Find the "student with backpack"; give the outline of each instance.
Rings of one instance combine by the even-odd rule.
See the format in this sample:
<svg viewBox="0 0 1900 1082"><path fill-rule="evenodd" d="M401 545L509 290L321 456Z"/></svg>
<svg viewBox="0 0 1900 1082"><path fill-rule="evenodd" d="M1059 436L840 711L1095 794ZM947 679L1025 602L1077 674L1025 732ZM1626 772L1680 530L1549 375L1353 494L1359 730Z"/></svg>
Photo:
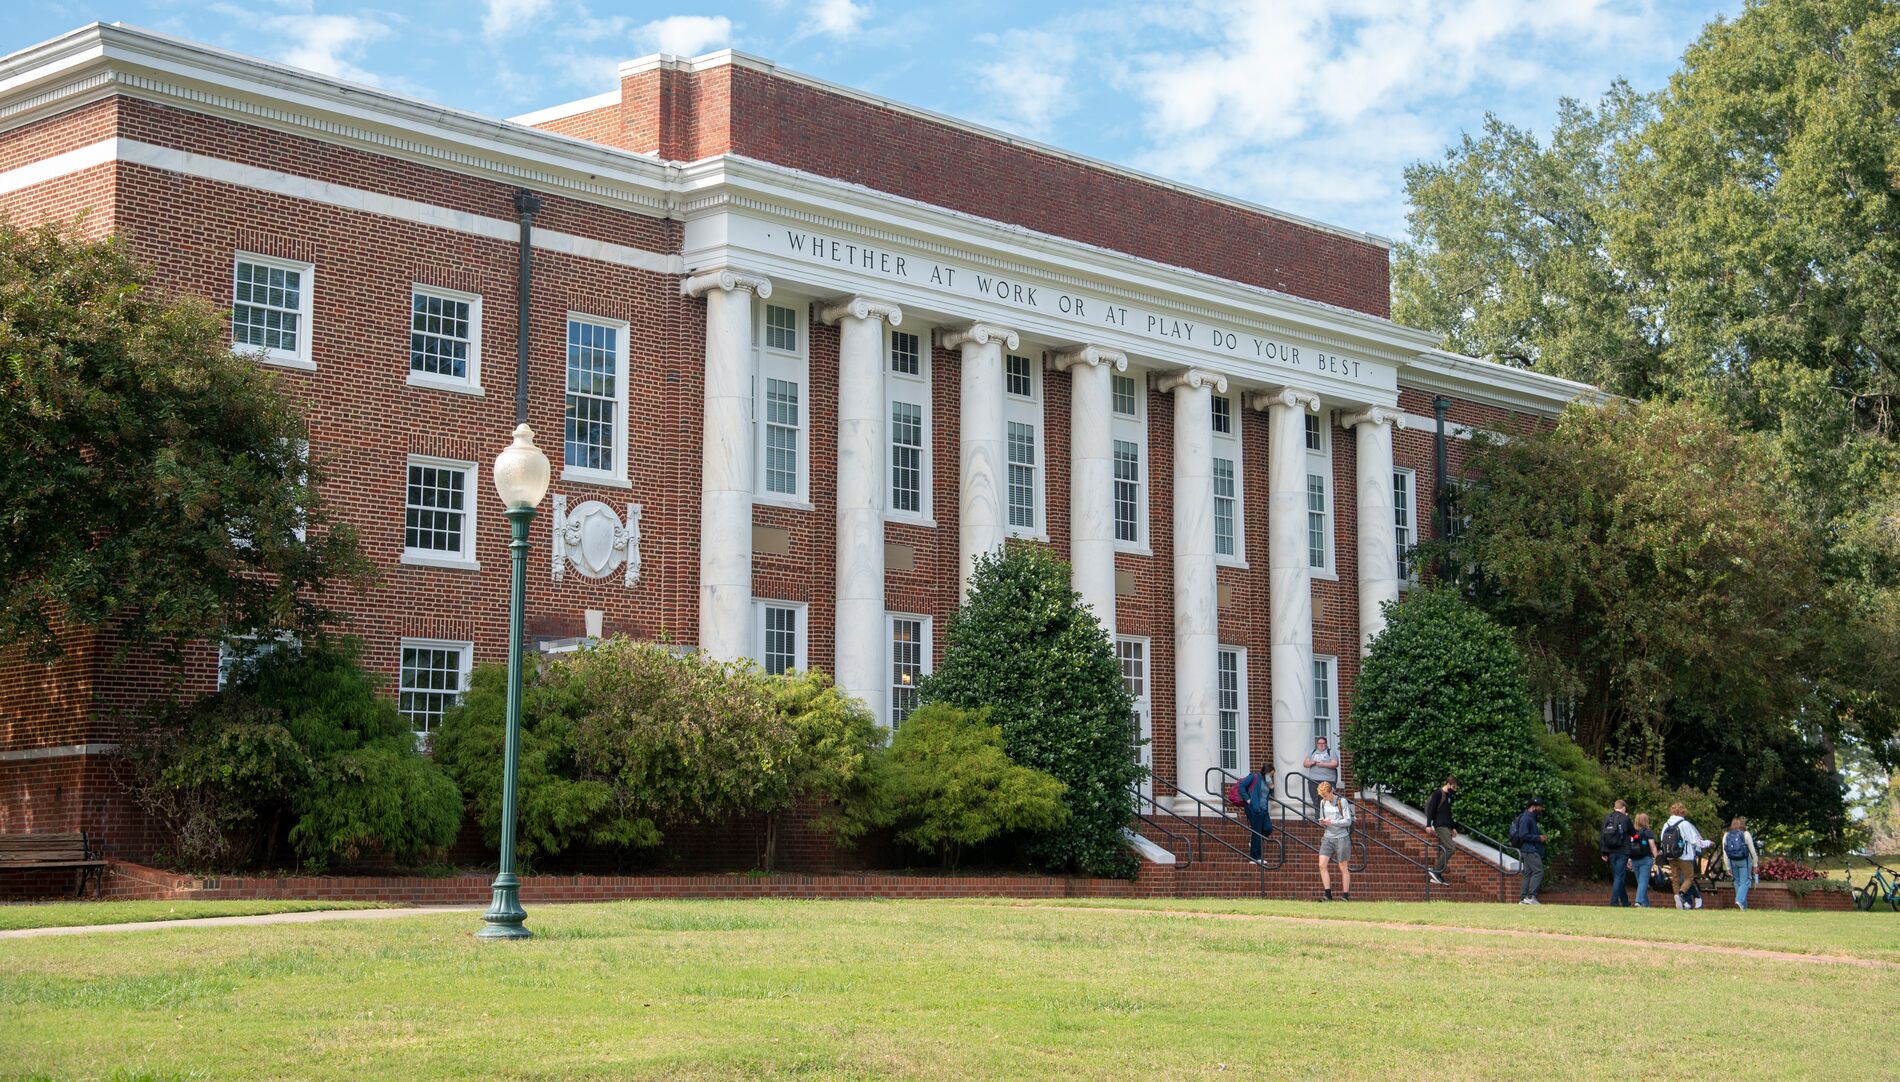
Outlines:
<svg viewBox="0 0 1900 1082"><path fill-rule="evenodd" d="M1602 824L1599 843L1601 859L1609 863L1611 871L1612 887L1609 904L1613 907L1626 907L1630 905L1625 880L1630 858L1630 839L1632 824L1625 800L1618 799Z"/></svg>
<svg viewBox="0 0 1900 1082"><path fill-rule="evenodd" d="M1274 790L1271 778L1272 765L1270 760L1229 788L1228 801L1241 807L1250 827L1250 859L1257 863L1262 862L1262 841L1274 831L1270 813Z"/></svg>
<svg viewBox="0 0 1900 1082"><path fill-rule="evenodd" d="M1520 904L1533 905L1541 904L1537 897L1545 874L1545 844L1547 837L1542 831L1536 815L1544 808L1540 797L1531 797L1525 810L1514 822L1507 840L1520 851L1523 875Z"/></svg>
<svg viewBox="0 0 1900 1082"><path fill-rule="evenodd" d="M1337 792L1333 782L1321 781L1317 789L1319 804L1319 821L1323 828L1319 851L1319 870L1322 883L1322 901L1333 901L1333 894L1328 867L1329 858L1338 866L1342 882L1341 900L1351 901L1351 873L1349 865L1352 849L1350 832L1353 822L1353 808L1343 794Z"/></svg>
<svg viewBox="0 0 1900 1082"><path fill-rule="evenodd" d="M1659 848L1661 859L1670 860L1672 867L1674 897L1678 909L1702 909L1702 900L1696 885L1697 859L1701 853L1712 845L1686 817L1686 807L1681 801L1670 805L1670 818L1666 821Z"/></svg>
<svg viewBox="0 0 1900 1082"><path fill-rule="evenodd" d="M1448 776L1445 781L1427 800L1424 811L1427 825L1432 829L1437 839L1437 852L1436 861L1427 871L1428 878L1435 884L1446 885L1445 875L1452 855L1455 838L1455 829L1453 819L1453 802L1457 784L1456 778Z"/></svg>
<svg viewBox="0 0 1900 1082"><path fill-rule="evenodd" d="M1651 877L1657 854L1656 839L1651 829L1651 821L1647 813L1637 813L1634 818L1630 842L1631 874L1636 884L1635 906L1649 908L1649 893L1651 885Z"/></svg>
<svg viewBox="0 0 1900 1082"><path fill-rule="evenodd" d="M1744 817L1735 817L1724 835L1721 848L1723 861L1735 885L1736 908L1746 910L1749 893L1754 883L1759 862L1759 852Z"/></svg>

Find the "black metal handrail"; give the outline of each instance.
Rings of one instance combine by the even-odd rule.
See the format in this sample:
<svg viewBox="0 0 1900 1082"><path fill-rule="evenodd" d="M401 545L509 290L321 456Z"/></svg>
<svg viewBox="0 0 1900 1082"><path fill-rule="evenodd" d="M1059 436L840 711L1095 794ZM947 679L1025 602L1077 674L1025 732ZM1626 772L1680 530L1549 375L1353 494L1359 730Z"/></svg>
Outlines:
<svg viewBox="0 0 1900 1082"><path fill-rule="evenodd" d="M1161 808L1150 794L1145 792L1137 785L1131 788L1136 799L1135 818L1168 838L1177 845L1185 849L1185 859L1181 859L1183 855L1173 847L1169 850L1177 857L1177 868L1188 868L1194 863L1196 850L1194 838L1190 836L1185 837L1163 826L1142 809L1143 802L1147 803L1155 813L1168 815L1176 819L1182 818L1169 809Z"/></svg>
<svg viewBox="0 0 1900 1082"><path fill-rule="evenodd" d="M1508 846L1484 833L1453 820L1452 829L1498 852L1497 866L1499 877L1499 901L1507 901L1509 893L1508 886L1510 878L1521 878L1525 873L1521 850L1514 846ZM1507 851L1517 866L1514 872L1506 869L1505 862Z"/></svg>
<svg viewBox="0 0 1900 1082"><path fill-rule="evenodd" d="M1145 801L1160 814L1164 814L1192 829L1200 841L1200 851L1205 855L1207 843L1211 842L1254 866L1259 878L1258 890L1261 897L1266 897L1265 873L1282 867L1285 859L1285 850L1278 833L1262 836L1247 826L1250 837L1258 836L1262 844L1262 859L1257 861L1231 842L1210 830L1196 817L1184 816L1162 804L1159 797L1133 787L1139 803ZM1185 798L1207 817L1228 820L1221 812L1162 778L1157 777L1150 780L1158 787L1166 786L1176 797Z"/></svg>
<svg viewBox="0 0 1900 1082"><path fill-rule="evenodd" d="M1297 795L1302 811L1302 818L1311 819L1316 818L1317 802L1310 790L1314 787L1307 775L1297 771L1288 771L1282 778L1283 791L1290 797Z"/></svg>
<svg viewBox="0 0 1900 1082"><path fill-rule="evenodd" d="M1311 824L1323 831L1325 826L1319 822L1316 815L1303 806L1297 807L1281 799L1277 795L1269 798L1270 803L1288 813L1289 817ZM1221 767L1209 767L1204 773L1204 788L1211 794L1220 795L1216 788L1208 784L1208 779L1218 775L1222 780L1221 789L1237 781L1237 776ZM1354 862L1348 861L1347 868L1353 872L1364 872L1368 865L1369 853L1365 846L1357 846L1352 849ZM1317 855L1320 851L1319 847L1295 836L1294 841ZM1349 838L1356 828L1349 828Z"/></svg>
<svg viewBox="0 0 1900 1082"><path fill-rule="evenodd" d="M1428 869L1429 865L1411 856L1377 836L1360 830L1357 813L1349 830L1349 837L1354 837L1365 844L1354 846L1354 853L1358 860L1357 866L1348 863L1348 868L1354 872L1363 872L1369 863L1369 846L1377 846L1403 862L1411 865L1422 873ZM1226 779L1234 778L1232 774L1220 767L1212 767L1206 772L1209 776L1217 774ZM1424 888L1426 900L1430 901L1432 884L1429 876L1424 876ZM1382 826L1386 824L1387 819L1382 810L1375 807L1373 812L1378 815ZM1336 785L1335 790L1342 799L1349 799ZM1363 808L1370 806L1370 802L1362 800L1357 803ZM1276 803L1293 811L1290 806L1276 799ZM1316 820L1301 816L1311 823Z"/></svg>

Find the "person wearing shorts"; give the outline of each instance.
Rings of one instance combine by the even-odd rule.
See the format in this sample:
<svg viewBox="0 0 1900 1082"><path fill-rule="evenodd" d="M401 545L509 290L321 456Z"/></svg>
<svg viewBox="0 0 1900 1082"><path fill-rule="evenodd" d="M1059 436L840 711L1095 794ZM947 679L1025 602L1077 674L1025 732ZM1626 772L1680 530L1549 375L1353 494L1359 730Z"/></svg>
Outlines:
<svg viewBox="0 0 1900 1082"><path fill-rule="evenodd" d="M1319 821L1323 829L1319 850L1319 871L1322 884L1322 901L1334 901L1329 865L1329 860L1337 865L1341 878L1341 899L1351 901L1351 872L1349 866L1352 851L1351 830L1353 819L1352 806L1331 782L1321 782L1316 790L1319 800Z"/></svg>

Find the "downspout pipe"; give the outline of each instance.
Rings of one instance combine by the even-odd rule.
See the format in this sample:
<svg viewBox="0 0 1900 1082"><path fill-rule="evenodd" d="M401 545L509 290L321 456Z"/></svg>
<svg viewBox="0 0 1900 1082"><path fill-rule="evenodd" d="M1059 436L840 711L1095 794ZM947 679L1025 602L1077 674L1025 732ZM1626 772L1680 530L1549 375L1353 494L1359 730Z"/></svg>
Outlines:
<svg viewBox="0 0 1900 1082"><path fill-rule="evenodd" d="M530 334L532 303L532 241L535 215L542 209L543 203L539 196L523 188L515 193L514 200L519 226L518 261L517 383L515 401L515 420L517 425L528 423Z"/></svg>

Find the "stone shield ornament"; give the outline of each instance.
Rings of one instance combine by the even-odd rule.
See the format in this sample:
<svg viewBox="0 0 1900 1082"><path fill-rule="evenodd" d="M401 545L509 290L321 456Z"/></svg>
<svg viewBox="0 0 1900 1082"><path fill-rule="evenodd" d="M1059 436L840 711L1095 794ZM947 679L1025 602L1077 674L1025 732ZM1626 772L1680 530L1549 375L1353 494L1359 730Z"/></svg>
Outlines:
<svg viewBox="0 0 1900 1082"><path fill-rule="evenodd" d="M593 500L582 502L569 511L566 496L556 495L553 499L552 579L561 582L569 565L583 577L603 580L625 565L624 584L631 587L639 580L641 559L639 552L641 504L627 504L625 520L605 503Z"/></svg>

